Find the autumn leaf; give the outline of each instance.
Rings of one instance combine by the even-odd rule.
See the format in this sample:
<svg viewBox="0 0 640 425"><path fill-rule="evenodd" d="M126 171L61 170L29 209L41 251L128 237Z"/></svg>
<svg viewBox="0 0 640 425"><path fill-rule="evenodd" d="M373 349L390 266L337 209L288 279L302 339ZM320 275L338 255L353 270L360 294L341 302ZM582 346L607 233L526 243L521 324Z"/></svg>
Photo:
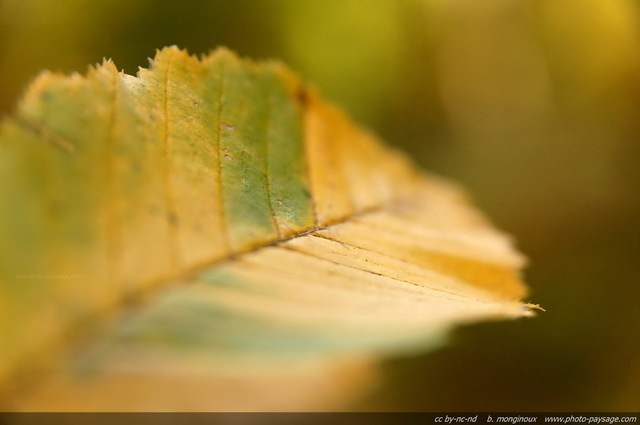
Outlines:
<svg viewBox="0 0 640 425"><path fill-rule="evenodd" d="M454 325L490 319L514 318L529 315L532 306L521 302L527 291L518 276L524 258L512 248L510 239L493 228L456 186L416 169L406 156L380 143L372 134L357 126L277 62L253 63L221 49L199 60L172 46L157 52L149 69L141 69L136 77L119 73L111 60L91 69L87 76L44 73L29 87L15 114L3 120L0 135L0 345L0 378L7 410L220 410L323 409L343 402L342 396L369 379L376 358L438 346Z"/></svg>

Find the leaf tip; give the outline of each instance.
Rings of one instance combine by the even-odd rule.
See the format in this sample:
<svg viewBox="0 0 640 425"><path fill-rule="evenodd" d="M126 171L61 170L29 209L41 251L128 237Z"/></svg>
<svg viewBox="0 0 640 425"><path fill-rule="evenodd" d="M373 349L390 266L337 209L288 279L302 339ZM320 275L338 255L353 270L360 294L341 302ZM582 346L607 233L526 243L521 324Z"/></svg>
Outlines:
<svg viewBox="0 0 640 425"><path fill-rule="evenodd" d="M533 310L539 310L545 312L547 311L539 305L531 303L527 303L522 305L523 312L523 316L526 317L534 317L537 313Z"/></svg>

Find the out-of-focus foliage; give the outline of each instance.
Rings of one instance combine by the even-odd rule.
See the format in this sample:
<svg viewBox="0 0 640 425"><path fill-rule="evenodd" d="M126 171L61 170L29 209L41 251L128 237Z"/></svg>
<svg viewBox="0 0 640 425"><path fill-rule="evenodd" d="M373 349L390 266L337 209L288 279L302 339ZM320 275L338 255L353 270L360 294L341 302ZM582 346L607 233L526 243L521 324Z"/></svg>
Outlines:
<svg viewBox="0 0 640 425"><path fill-rule="evenodd" d="M408 149L423 165L462 181L500 226L515 234L521 247L532 259L526 276L534 292L532 297L549 311L536 320L525 323L474 326L458 333L453 345L436 354L389 363L387 382L357 407L371 409L636 410L640 404L640 344L635 337L640 317L637 306L640 290L637 261L640 207L637 188L640 177L640 107L640 11L634 0L327 0L202 1L100 0L88 1L4 0L0 5L0 109L8 111L25 84L42 68L65 71L85 71L85 64L111 57L128 72L133 72L153 49L174 43L198 54L223 43L244 55L280 58L321 88L330 97L389 141Z"/></svg>

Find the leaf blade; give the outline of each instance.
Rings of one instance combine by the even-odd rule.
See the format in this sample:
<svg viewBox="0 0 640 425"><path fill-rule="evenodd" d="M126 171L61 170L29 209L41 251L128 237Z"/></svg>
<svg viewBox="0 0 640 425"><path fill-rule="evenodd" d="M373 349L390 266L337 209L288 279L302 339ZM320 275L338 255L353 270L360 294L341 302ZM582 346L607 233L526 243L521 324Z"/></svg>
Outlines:
<svg viewBox="0 0 640 425"><path fill-rule="evenodd" d="M8 349L0 358L0 383L25 361L58 344L68 358L54 364L59 376L44 381L43 388L65 392L80 405L117 409L109 400L86 399L83 385L110 387L111 376L125 377L136 366L152 365L139 383L168 367L209 369L214 358L239 371L259 358L282 369L295 362L329 365L356 357L381 356L440 344L442 334L453 325L494 318L513 318L529 314L527 306L517 301L527 293L516 272L523 262L510 243L468 204L458 189L416 170L404 155L383 146L374 136L359 128L278 64L253 65L222 49L199 61L173 46L158 52L150 69L141 69L137 77L124 76L109 61L90 71L86 78L43 75L30 89L16 115L3 123L0 146L5 154L0 173L18 184L0 192L4 200L18 198L18 209L2 209L0 232L8 237L0 245L3 254L16 242L31 247L33 256L8 255L10 267L3 267L2 293L9 302L7 321L17 329L1 328L0 339ZM45 290L30 289L18 278L19 268L39 265L55 276ZM93 316L90 349L64 350L76 345L67 332ZM101 316L124 309L131 298L139 306L109 327L98 326ZM46 390L22 403L43 406ZM70 280L58 277L71 271L80 277ZM44 171L34 172L32 166L42 164ZM239 372L239 381L249 379Z"/></svg>

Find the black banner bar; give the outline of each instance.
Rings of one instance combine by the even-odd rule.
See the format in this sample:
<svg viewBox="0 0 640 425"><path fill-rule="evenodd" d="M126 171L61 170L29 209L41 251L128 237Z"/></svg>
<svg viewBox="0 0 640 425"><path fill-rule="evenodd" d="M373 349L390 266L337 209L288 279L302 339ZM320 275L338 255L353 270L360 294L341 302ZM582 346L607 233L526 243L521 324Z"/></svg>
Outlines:
<svg viewBox="0 0 640 425"><path fill-rule="evenodd" d="M174 424L199 425L338 425L364 424L369 425L425 424L446 425L469 424L513 425L526 424L639 424L640 412L614 412L610 413L596 412L569 413L565 412L536 412L532 413L516 412L431 412L409 413L30 413L0 412L0 425L120 425L170 425Z"/></svg>

